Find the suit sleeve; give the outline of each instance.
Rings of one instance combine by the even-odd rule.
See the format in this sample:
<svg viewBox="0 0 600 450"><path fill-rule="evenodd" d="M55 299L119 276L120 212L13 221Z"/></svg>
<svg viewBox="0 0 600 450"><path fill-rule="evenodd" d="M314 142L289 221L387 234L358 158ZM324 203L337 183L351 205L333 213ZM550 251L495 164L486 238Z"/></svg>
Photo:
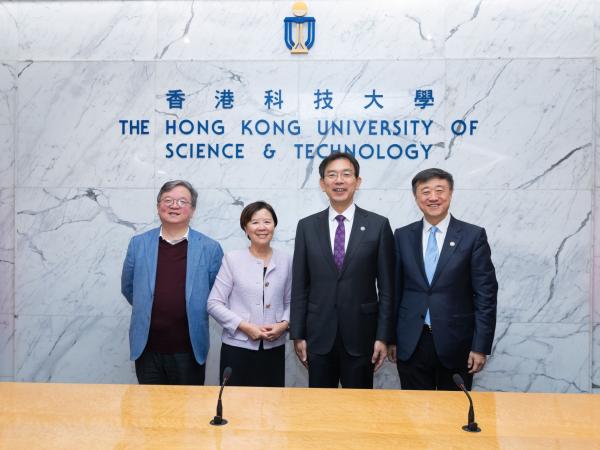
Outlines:
<svg viewBox="0 0 600 450"><path fill-rule="evenodd" d="M217 243L215 246L212 256L210 260L209 273L209 291L213 287L217 275L220 269L223 256L223 251L221 245Z"/></svg>
<svg viewBox="0 0 600 450"><path fill-rule="evenodd" d="M290 339L306 339L306 318L307 312L308 292L310 284L310 274L307 265L307 256L305 236L304 223L300 221L297 227L295 241L295 246L292 265L292 282L291 293L290 316Z"/></svg>
<svg viewBox="0 0 600 450"><path fill-rule="evenodd" d="M377 267L377 283L379 299L378 318L376 339L387 343L392 341L393 337L394 307L394 281L395 251L393 235L388 219L386 219L380 231L378 250Z"/></svg>
<svg viewBox="0 0 600 450"><path fill-rule="evenodd" d="M126 256L123 264L121 278L121 291L124 297L125 297L129 304L133 304L133 286L134 270L135 262L134 239L132 238L129 243Z"/></svg>
<svg viewBox="0 0 600 450"><path fill-rule="evenodd" d="M491 258L491 251L487 240L486 231L482 228L475 244L471 259L472 283L474 307L475 319L475 330L472 345L472 351L478 352L490 355L494 336L496 323L497 299L498 285L494 267Z"/></svg>
<svg viewBox="0 0 600 450"><path fill-rule="evenodd" d="M292 265L290 262L288 265L288 270L285 283L284 294L284 307L282 319L288 322L289 325L290 319L290 307L291 301L292 279Z"/></svg>
<svg viewBox="0 0 600 450"><path fill-rule="evenodd" d="M390 342L392 344L396 344L396 331L399 314L399 309L402 302L404 274L403 273L404 269L403 264L400 240L400 231L398 228L394 234L395 261L394 284L394 310L393 315L392 336Z"/></svg>
<svg viewBox="0 0 600 450"><path fill-rule="evenodd" d="M220 326L224 328L231 334L235 333L239 325L243 321L241 317L230 309L229 303L230 295L233 289L234 281L234 276L227 257L222 259L222 264L218 273L207 302L207 308L208 314L214 318L218 322Z"/></svg>

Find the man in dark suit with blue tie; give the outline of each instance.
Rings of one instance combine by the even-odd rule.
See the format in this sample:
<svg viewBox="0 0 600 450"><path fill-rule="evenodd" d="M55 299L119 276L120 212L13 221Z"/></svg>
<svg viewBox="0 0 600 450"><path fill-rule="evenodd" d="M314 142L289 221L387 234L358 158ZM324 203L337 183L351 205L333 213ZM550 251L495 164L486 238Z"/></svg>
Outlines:
<svg viewBox="0 0 600 450"><path fill-rule="evenodd" d="M387 344L393 337L393 278L394 264L393 235L387 218L360 208L354 204L354 193L360 187L359 164L350 153L331 153L319 166L320 186L329 198L330 206L326 209L303 219L298 223L293 261L290 333L298 358L309 369L309 387L338 387L339 382L345 388L373 388L373 374L383 363L387 353Z"/></svg>
<svg viewBox="0 0 600 450"><path fill-rule="evenodd" d="M458 220L449 214L454 182L451 174L440 169L432 168L418 173L412 180L412 189L417 204L423 213L423 219L395 230L396 260L396 344L388 347L389 359L397 363L402 389L456 390L452 375L459 372L468 390L472 387L473 374L482 370L491 351L495 328L498 285L485 230L480 227Z"/></svg>

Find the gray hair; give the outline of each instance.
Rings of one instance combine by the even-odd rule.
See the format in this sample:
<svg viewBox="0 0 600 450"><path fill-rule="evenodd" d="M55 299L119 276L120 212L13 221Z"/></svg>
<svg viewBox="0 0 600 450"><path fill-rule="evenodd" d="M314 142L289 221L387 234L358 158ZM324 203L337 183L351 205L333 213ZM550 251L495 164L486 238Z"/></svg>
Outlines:
<svg viewBox="0 0 600 450"><path fill-rule="evenodd" d="M157 196L157 203L160 203L162 195L172 190L178 186L182 186L186 188L190 192L191 196L191 204L192 208L195 208L197 203L198 193L189 182L182 180L173 180L165 183L161 188Z"/></svg>

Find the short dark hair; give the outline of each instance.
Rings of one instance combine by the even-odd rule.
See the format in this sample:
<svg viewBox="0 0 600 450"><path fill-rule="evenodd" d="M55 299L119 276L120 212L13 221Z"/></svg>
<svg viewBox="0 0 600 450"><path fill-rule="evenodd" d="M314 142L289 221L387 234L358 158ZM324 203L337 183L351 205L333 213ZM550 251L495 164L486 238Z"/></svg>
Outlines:
<svg viewBox="0 0 600 450"><path fill-rule="evenodd" d="M251 220L253 215L257 212L265 208L272 216L275 227L277 226L278 222L277 216L272 206L264 201L256 201L245 206L241 213L240 220L240 224L241 228L245 231L245 227Z"/></svg>
<svg viewBox="0 0 600 450"><path fill-rule="evenodd" d="M319 166L319 174L321 179L324 179L325 175L325 171L328 164L335 160L340 159L346 159L351 162L354 168L356 178L360 176L359 175L360 167L358 162L354 156L351 153L333 152L322 160Z"/></svg>
<svg viewBox="0 0 600 450"><path fill-rule="evenodd" d="M157 203L160 203L162 195L172 190L178 186L182 186L186 188L190 192L191 196L191 204L192 208L195 208L197 203L198 193L189 182L182 180L173 180L165 183L161 188L157 196Z"/></svg>
<svg viewBox="0 0 600 450"><path fill-rule="evenodd" d="M437 178L445 180L449 183L450 191L453 191L454 183L453 178L451 174L441 169L437 168L430 168L422 171L416 174L412 180L412 190L414 195L416 195L417 184L426 182L432 179Z"/></svg>

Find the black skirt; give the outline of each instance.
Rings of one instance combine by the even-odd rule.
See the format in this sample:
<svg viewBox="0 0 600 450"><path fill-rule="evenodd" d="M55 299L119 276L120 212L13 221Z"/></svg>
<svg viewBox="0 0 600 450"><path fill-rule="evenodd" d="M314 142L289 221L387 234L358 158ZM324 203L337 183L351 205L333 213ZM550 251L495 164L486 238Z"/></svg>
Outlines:
<svg viewBox="0 0 600 450"><path fill-rule="evenodd" d="M222 343L220 359L220 382L222 383L222 375L225 367L232 367L232 373L227 385L242 386L275 387L284 387L285 383L285 344L271 349L264 349L261 341L258 351L233 346Z"/></svg>

